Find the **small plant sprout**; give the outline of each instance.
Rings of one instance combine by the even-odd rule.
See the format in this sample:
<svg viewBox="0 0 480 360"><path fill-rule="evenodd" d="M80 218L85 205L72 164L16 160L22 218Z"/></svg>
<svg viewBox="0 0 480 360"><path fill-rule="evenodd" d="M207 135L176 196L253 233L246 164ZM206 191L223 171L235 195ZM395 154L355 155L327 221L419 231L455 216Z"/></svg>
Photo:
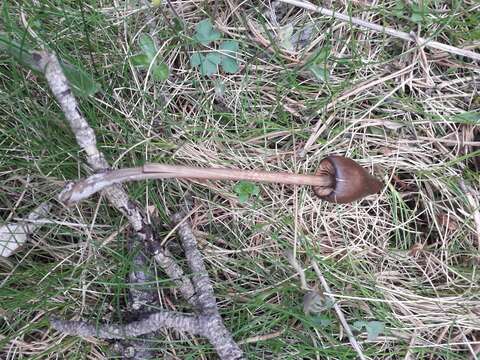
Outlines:
<svg viewBox="0 0 480 360"><path fill-rule="evenodd" d="M165 63L158 60L157 49L153 40L149 35L142 34L139 39L139 44L143 52L130 57L130 60L134 66L150 71L155 80L164 81L168 79L169 73L169 68Z"/></svg>
<svg viewBox="0 0 480 360"><path fill-rule="evenodd" d="M250 182L246 181L241 181L235 185L234 188L234 192L238 195L238 199L240 203L244 203L250 199L251 197L258 196L260 192L260 187Z"/></svg>
<svg viewBox="0 0 480 360"><path fill-rule="evenodd" d="M239 45L237 41L231 40L225 40L218 45L218 50L214 50L209 52L194 52L190 57L191 66L195 68L199 66L200 72L203 76L212 76L218 72L218 65L222 68L225 73L236 73L239 69L237 58L237 54L239 49ZM214 28L210 19L205 19L197 24L194 39L200 44L207 47L211 47L213 42L215 42L221 39L221 34Z"/></svg>
<svg viewBox="0 0 480 360"><path fill-rule="evenodd" d="M96 174L66 187L60 196L60 200L67 204L71 204L86 198L112 184L150 179L166 179L170 178L187 179L222 180L288 184L293 185L308 185L313 186L315 194L324 200L335 203L343 203L352 202L373 193L377 193L382 187L382 183L371 175L354 161L340 156L329 156L321 161L318 171L315 175L305 175L282 172L277 172L215 168L201 168L161 164L148 164L140 167L115 170Z"/></svg>

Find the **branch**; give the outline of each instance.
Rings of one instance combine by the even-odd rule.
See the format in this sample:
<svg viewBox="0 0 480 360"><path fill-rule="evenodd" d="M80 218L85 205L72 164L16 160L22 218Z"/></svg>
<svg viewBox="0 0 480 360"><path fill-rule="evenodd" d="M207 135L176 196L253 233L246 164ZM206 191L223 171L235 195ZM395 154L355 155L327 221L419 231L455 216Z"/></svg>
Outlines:
<svg viewBox="0 0 480 360"><path fill-rule="evenodd" d="M320 6L317 6L307 1L299 0L279 0L281 2L296 6L308 10L320 13L323 15L332 17L360 27L362 27L381 33L385 33L393 37L399 38L408 41L417 40L419 46L424 46L470 58L474 60L480 61L480 54L473 51L462 49L435 41L419 37L415 39L409 34L392 28L379 25L357 18L337 12L331 10Z"/></svg>
<svg viewBox="0 0 480 360"><path fill-rule="evenodd" d="M312 260L312 265L321 283L328 295L327 295L333 303L333 307L337 315L337 316L345 331L353 348L354 348L358 355L360 360L366 360L361 347L356 340L346 319L340 307L335 300L335 298L331 295L331 290L329 286L319 268L316 262Z"/></svg>
<svg viewBox="0 0 480 360"><path fill-rule="evenodd" d="M144 319L123 325L113 324L109 325L105 324L94 324L82 321L71 321L56 319L54 318L50 320L52 327L61 332L71 335L87 337L89 336L107 339L126 339L150 333L158 330L162 328L168 328L183 332L188 332L192 334L202 334L202 330L200 322L198 318L194 316L186 314L173 312L157 312L150 315Z"/></svg>
<svg viewBox="0 0 480 360"><path fill-rule="evenodd" d="M234 341L230 332L226 328L219 313L212 286L201 255L197 245L197 241L192 231L191 224L187 221L181 222L183 217L183 213L178 213L172 216L173 223L178 224L178 235L183 245L186 257L190 268L193 272L193 282L195 289L202 316L202 328L203 332L217 352L221 359L230 360L243 359L243 352Z"/></svg>
<svg viewBox="0 0 480 360"><path fill-rule="evenodd" d="M78 104L69 86L58 60L54 54L43 51L32 54L39 69L43 72L54 95L59 103L80 147L86 154L88 164L96 171L103 171L108 170L109 166L103 154L97 149L95 135L79 108ZM110 203L124 215L142 240L154 248L157 254L155 258L168 276L178 284L182 294L187 301L191 298L194 291L190 280L184 276L183 271L174 260L168 251L160 248L156 242L150 225L145 215L135 202L129 199L127 194L120 185L115 184L104 189L105 194Z"/></svg>

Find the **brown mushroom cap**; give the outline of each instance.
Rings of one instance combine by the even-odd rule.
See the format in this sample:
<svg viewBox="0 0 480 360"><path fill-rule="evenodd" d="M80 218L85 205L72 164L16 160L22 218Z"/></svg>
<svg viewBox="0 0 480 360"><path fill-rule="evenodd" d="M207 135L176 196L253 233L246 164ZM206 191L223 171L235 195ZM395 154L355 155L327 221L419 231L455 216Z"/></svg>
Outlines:
<svg viewBox="0 0 480 360"><path fill-rule="evenodd" d="M371 175L363 168L353 160L342 156L329 156L322 160L317 171L316 175L331 175L333 182L333 187L314 187L315 194L324 200L335 203L347 203L355 201L371 194L379 192L383 186L382 182Z"/></svg>

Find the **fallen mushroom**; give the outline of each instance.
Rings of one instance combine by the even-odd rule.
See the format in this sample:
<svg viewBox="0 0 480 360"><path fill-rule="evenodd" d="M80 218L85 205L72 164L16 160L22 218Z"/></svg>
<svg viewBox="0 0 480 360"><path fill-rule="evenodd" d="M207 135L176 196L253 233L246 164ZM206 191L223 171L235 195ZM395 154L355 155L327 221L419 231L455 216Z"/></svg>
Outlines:
<svg viewBox="0 0 480 360"><path fill-rule="evenodd" d="M60 200L68 205L82 200L103 189L108 186L125 182L152 179L164 179L168 178L191 179L224 180L245 180L254 182L277 183L297 185L308 185L313 186L315 194L324 200L336 203L343 203L352 202L379 191L382 187L382 183L371 175L353 160L340 156L329 156L322 160L316 175L305 175L288 173L218 168L201 168L160 164L149 164L139 167L114 170L96 174L72 184L66 187L59 196Z"/></svg>

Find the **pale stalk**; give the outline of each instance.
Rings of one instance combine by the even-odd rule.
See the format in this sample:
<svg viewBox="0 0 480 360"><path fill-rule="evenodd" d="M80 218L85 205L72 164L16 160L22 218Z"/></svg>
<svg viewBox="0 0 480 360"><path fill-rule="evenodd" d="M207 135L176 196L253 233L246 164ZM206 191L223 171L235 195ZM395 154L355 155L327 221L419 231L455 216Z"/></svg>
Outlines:
<svg viewBox="0 0 480 360"><path fill-rule="evenodd" d="M75 183L65 189L59 198L68 205L80 201L109 186L130 181L135 181L151 179L164 179L168 178L189 179L218 180L230 180L234 181L243 180L255 182L276 183L295 185L307 185L319 187L330 187L334 185L334 177L327 175L305 175L282 172L274 172L250 170L244 170L220 168L200 168L174 165L156 164L148 164L141 167L114 170L96 174Z"/></svg>

